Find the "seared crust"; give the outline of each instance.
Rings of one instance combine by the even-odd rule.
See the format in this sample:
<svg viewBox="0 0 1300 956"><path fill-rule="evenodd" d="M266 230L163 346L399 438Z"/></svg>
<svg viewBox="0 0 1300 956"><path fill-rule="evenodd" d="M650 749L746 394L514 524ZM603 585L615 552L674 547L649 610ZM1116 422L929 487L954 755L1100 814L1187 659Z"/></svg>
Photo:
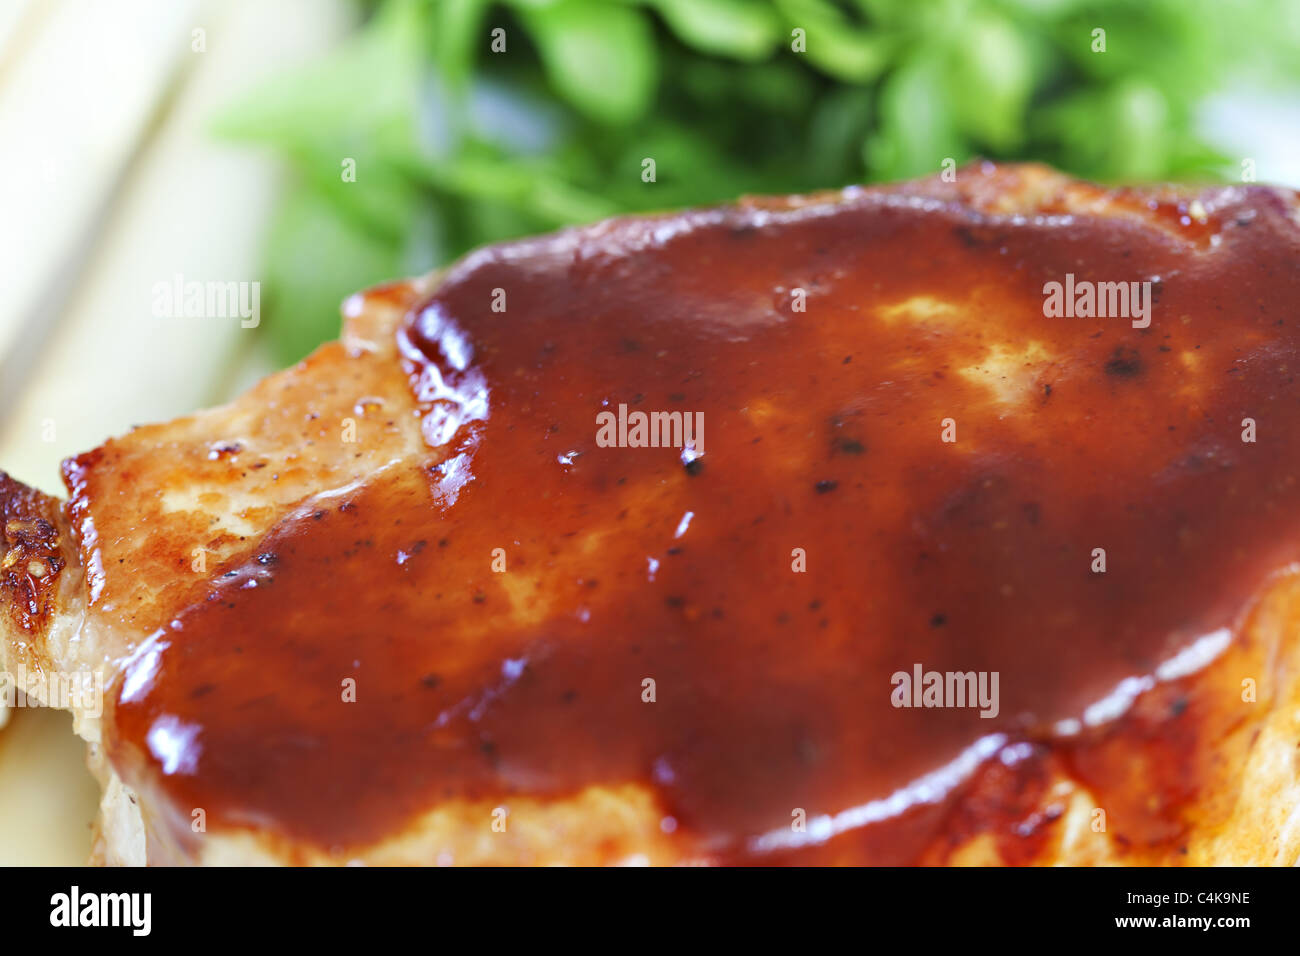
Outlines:
<svg viewBox="0 0 1300 956"><path fill-rule="evenodd" d="M57 598L62 573L67 563L63 552L62 518L58 501L16 481L0 471L0 611L5 625L15 635L26 635L28 640L39 640L49 629L53 617L58 613Z"/></svg>
<svg viewBox="0 0 1300 956"><path fill-rule="evenodd" d="M431 457L393 340L398 323L433 287L428 279L386 286L349 300L344 335L294 368L269 378L231 405L135 431L65 463L70 496L66 521L56 502L1 475L0 661L28 660L56 669L113 668L179 608L196 600L224 570L247 559L277 523L314 496L341 489L397 463ZM1122 838L1124 816L1159 812L1161 801L1178 799L1178 781L1151 782L1151 765L1120 743L1077 760L1064 753L1023 772L995 760L978 773L920 862L938 864L1220 864L1224 863L1295 864L1300 857L1300 577L1284 574L1267 585L1239 627L1241 639L1192 680L1198 706L1175 724L1160 688L1140 698L1131 717L1147 729L1162 756L1177 755L1204 785L1184 831L1158 846L1133 845ZM513 802L508 836L486 836L481 824L495 809L488 803L445 802L374 845L337 854L249 826L181 840L190 816L155 794L130 792L95 749L93 759L107 792L96 857L99 862L336 863L352 860L383 864L693 862L659 825L664 814L653 792L634 784L590 788L563 800L523 799ZM936 179L882 189L902 202L951 204L987 216L1081 215L1124 218L1199 249L1202 241L1174 234L1149 201L1199 198L1207 207L1224 201L1233 190L1105 190L1035 166L983 167L966 170L952 184ZM1107 760L1133 774L1132 800L1101 808L1088 779ZM1015 833L991 826L981 803L1003 798L1009 789L1019 795ZM837 193L750 201L752 207L777 209L833 202ZM367 437L340 456L337 434L350 423ZM1295 214L1295 194L1277 189L1275 202ZM1249 702L1239 691L1246 679L1256 690ZM838 862L832 847L819 862Z"/></svg>
<svg viewBox="0 0 1300 956"><path fill-rule="evenodd" d="M276 522L311 495L354 482L407 455L425 453L414 404L397 359L393 330L403 314L429 287L424 279L374 291L369 311L349 319L341 341L329 343L295 367L266 379L232 404L163 424L144 426L64 462L63 475L70 492L68 511L84 566L94 632L90 637L102 661L120 659L230 564L246 559ZM340 431L351 426L363 437L340 454Z"/></svg>
<svg viewBox="0 0 1300 956"><path fill-rule="evenodd" d="M64 670L64 662L50 650L65 643L67 636L76 632L81 622L81 575L60 502L0 472L0 691L12 681L33 700L45 704L46 683L29 678ZM0 692L0 728L7 722L8 693ZM77 714L78 731L90 734L98 732Z"/></svg>

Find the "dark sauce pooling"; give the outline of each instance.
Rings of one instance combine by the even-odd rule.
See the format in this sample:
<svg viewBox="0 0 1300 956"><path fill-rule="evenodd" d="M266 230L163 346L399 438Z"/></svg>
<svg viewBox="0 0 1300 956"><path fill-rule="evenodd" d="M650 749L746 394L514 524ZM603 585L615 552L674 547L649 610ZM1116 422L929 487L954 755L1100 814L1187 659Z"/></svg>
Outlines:
<svg viewBox="0 0 1300 956"><path fill-rule="evenodd" d="M1033 839L1015 815L1050 759L1067 759L1105 797L1128 841L1174 840L1182 805L1197 794L1187 720L1207 711L1180 695L1152 729L1087 711L1129 678L1150 678L1164 660L1232 626L1267 574L1300 557L1299 229L1271 190L1223 191L1205 226L1121 218L984 216L953 204L864 191L794 209L773 203L614 223L483 251L462 262L401 333L409 372L444 447L421 468L395 466L346 496L317 499L275 530L214 600L189 608L132 669L117 703L115 759L180 805L206 807L211 825L270 824L323 847L364 846L444 800L570 795L589 785L639 783L651 788L690 854L721 860L912 861L940 833L982 828ZM1044 318L1043 285L1070 272L1090 281L1156 281L1151 327L1135 330L1127 318ZM894 708L891 674L929 670L999 672L999 715L982 720L977 708ZM681 448L601 447L597 414L627 411L702 413L704 455L684 462ZM1109 757L1114 746L1147 752L1154 804ZM982 799L953 817L954 799L978 786ZM1257 421L1258 443L1241 442L1244 417ZM356 680L356 702L341 702L343 679ZM804 834L790 829L797 809L810 821ZM1092 572L1096 548L1105 549L1106 573Z"/></svg>

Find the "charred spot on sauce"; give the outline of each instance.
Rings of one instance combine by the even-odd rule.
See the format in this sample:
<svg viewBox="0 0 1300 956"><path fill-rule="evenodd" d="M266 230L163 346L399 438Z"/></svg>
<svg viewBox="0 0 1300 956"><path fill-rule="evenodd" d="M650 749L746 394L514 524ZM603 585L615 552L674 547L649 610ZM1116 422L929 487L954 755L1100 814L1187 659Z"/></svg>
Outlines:
<svg viewBox="0 0 1300 956"><path fill-rule="evenodd" d="M209 447L208 460L217 460L236 455L243 450L242 444L236 441L224 441L214 443Z"/></svg>
<svg viewBox="0 0 1300 956"><path fill-rule="evenodd" d="M961 225L953 228L953 233L965 247L973 249L984 247L1001 242L1002 238L993 230L987 227L974 225Z"/></svg>
<svg viewBox="0 0 1300 956"><path fill-rule="evenodd" d="M1123 346L1118 346L1104 366L1106 374L1119 378L1132 378L1138 376L1141 372L1143 367L1140 355L1135 348Z"/></svg>

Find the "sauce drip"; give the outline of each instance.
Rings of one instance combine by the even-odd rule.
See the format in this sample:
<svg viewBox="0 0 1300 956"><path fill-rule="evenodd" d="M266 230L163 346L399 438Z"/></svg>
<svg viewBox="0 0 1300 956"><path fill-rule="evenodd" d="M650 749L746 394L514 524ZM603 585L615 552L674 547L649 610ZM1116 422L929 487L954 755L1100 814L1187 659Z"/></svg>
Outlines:
<svg viewBox="0 0 1300 956"><path fill-rule="evenodd" d="M204 806L212 825L270 825L324 848L365 846L444 800L570 795L586 785L638 782L652 789L691 855L726 861L840 859L892 863L916 860L979 767L1001 762L1007 808L1019 787L1006 753L1063 753L1102 733L1123 735L1125 702L1179 652L1218 652L1268 573L1300 558L1300 390L1297 367L1300 238L1273 191L1221 190L1203 221L1157 229L1135 216L994 217L944 202L865 190L790 207L775 201L602 225L483 250L462 261L400 331L403 359L437 452L307 503L266 537L256 558L214 582L212 597L185 610L126 666L113 715L115 761L183 807ZM1152 283L1151 326L1135 329L1128 318L1046 318L1044 283L1076 280ZM998 672L999 709L894 707L892 674L925 671ZM702 416L702 447L602 447L597 416L620 409ZM1176 826L1129 833L1133 839L1166 839ZM356 702L340 702L343 679L356 680ZM1258 442L1242 443L1245 417L1257 422ZM1121 782L1098 761L1096 787ZM803 836L790 829L800 808L811 823Z"/></svg>

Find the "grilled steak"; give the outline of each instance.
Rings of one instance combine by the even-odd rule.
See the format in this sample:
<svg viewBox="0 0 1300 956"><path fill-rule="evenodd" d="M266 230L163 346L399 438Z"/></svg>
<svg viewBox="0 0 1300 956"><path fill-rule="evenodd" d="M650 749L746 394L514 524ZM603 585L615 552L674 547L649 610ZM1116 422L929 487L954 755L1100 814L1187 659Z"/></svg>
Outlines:
<svg viewBox="0 0 1300 956"><path fill-rule="evenodd" d="M106 789L97 858L107 862L648 863L1294 863L1300 854L1300 588L1293 570L1300 555L1300 222L1295 194L1267 187L1104 189L1038 167L974 165L945 178L610 222L477 251L439 277L376 288L346 302L343 337L227 406L133 432L65 462L65 504L3 480L3 661L107 687L104 711L78 720Z"/></svg>

